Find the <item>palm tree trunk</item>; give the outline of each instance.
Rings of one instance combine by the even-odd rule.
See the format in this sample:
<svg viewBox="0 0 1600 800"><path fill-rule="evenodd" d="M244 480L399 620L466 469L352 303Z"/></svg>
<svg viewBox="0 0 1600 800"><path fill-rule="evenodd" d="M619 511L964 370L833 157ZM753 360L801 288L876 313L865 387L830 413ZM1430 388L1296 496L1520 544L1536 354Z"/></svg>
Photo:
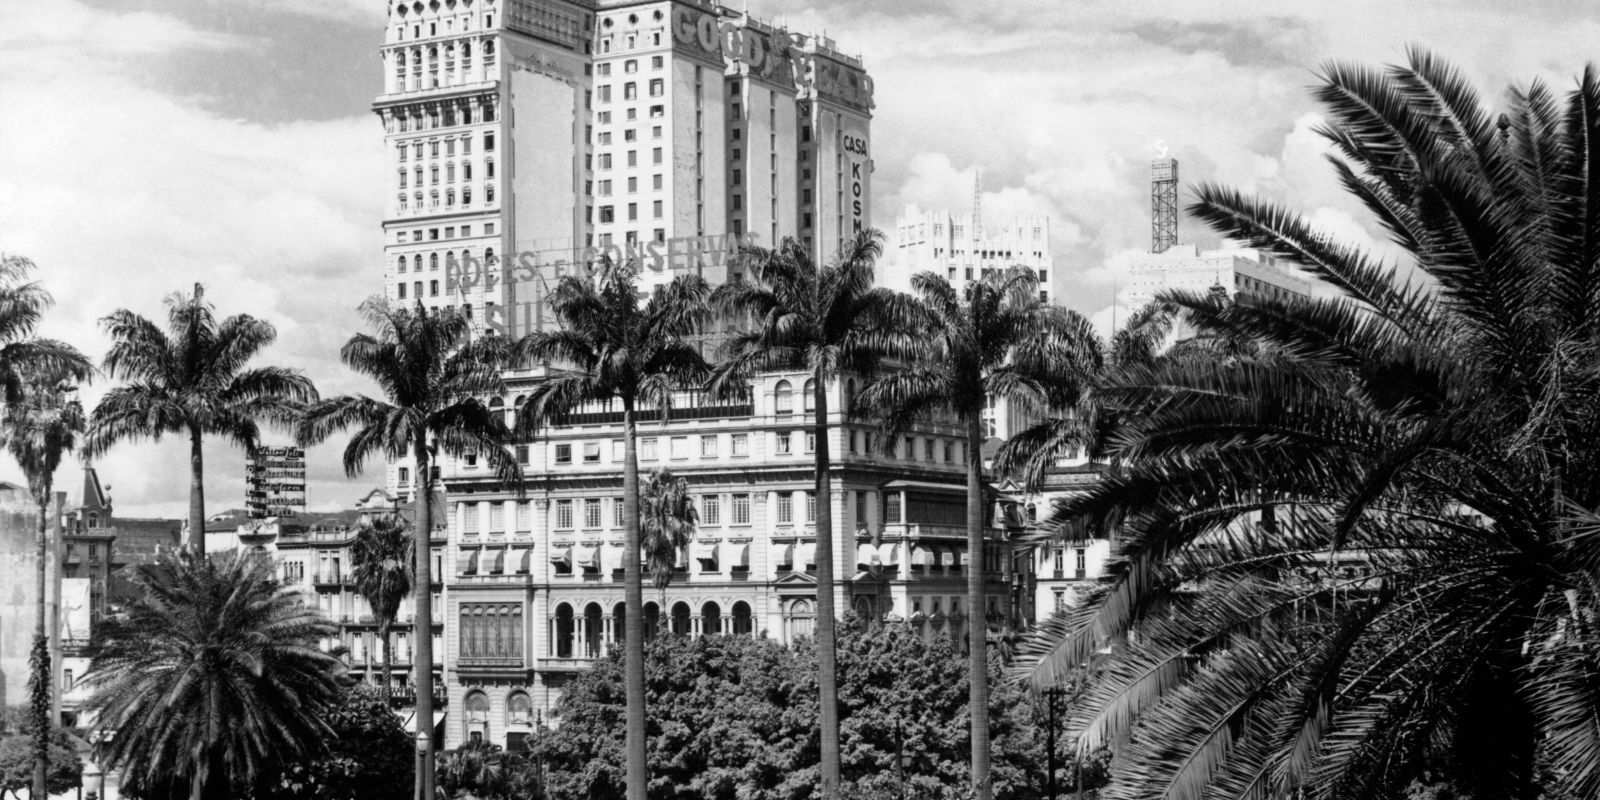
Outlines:
<svg viewBox="0 0 1600 800"><path fill-rule="evenodd" d="M49 557L48 527L50 486L47 481L37 498L39 515L37 544L38 558L36 579L37 593L36 630L32 661L33 670L30 703L30 714L34 728L34 770L30 798L48 798L46 787L49 766L48 751L51 724L49 719L51 674L52 670L46 626L46 576Z"/></svg>
<svg viewBox="0 0 1600 800"><path fill-rule="evenodd" d="M626 711L625 748L627 800L647 800L648 770L646 747L646 701L644 671L642 575L640 566L639 487L633 400L623 398L624 448L623 482L625 530L624 551L625 605L624 654Z"/></svg>
<svg viewBox="0 0 1600 800"><path fill-rule="evenodd" d="M415 713L417 740L415 783L416 800L434 800L433 710L431 574L432 482L431 465L425 439L419 436L413 447L418 481L418 495L416 499L416 545L414 549L414 605L415 613L413 657L414 683L417 694Z"/></svg>
<svg viewBox="0 0 1600 800"><path fill-rule="evenodd" d="M828 443L828 414L825 373L819 368L814 370L814 413L813 432L815 440L815 536L817 567L817 605L816 636L820 714L821 800L837 800L841 775L836 648L836 625L833 524L831 514L831 467Z"/></svg>
<svg viewBox="0 0 1600 800"><path fill-rule="evenodd" d="M380 623L378 632L383 650L382 661L382 671L380 681L380 692L386 708L391 705L392 697L392 654L390 638L392 622L386 619Z"/></svg>
<svg viewBox="0 0 1600 800"><path fill-rule="evenodd" d="M189 527L188 540L183 543L185 548L201 558L206 557L206 548L204 528L205 522L202 434L199 428L191 426L190 432L191 444L191 488L189 510Z"/></svg>
<svg viewBox="0 0 1600 800"><path fill-rule="evenodd" d="M971 727L971 776L975 800L990 800L992 796L990 780L991 753L989 723L989 694L987 682L986 617L983 526L983 502L982 425L980 412L976 409L967 417L967 555L970 713Z"/></svg>

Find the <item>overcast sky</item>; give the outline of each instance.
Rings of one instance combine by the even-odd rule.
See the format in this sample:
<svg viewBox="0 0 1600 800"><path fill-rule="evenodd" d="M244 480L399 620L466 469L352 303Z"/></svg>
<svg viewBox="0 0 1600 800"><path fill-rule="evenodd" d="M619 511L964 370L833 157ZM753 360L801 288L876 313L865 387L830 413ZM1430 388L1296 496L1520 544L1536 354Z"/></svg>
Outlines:
<svg viewBox="0 0 1600 800"><path fill-rule="evenodd" d="M749 0L750 13L799 31L823 32L863 58L876 83L874 221L887 229L904 206L965 211L971 206L974 170L983 170L985 217L1030 210L1051 215L1057 271L1067 276L1066 303L1105 322L1123 259L1149 244L1148 162L1162 141L1180 161L1184 183L1215 180L1284 200L1344 237L1370 241L1373 228L1339 193L1322 158L1317 111L1305 92L1328 59L1384 64L1400 61L1408 44L1421 44L1454 61L1496 104L1507 85L1541 79L1565 93L1587 61L1600 59L1600 4L1597 0L1268 2L1261 0L1071 2L1067 0L892 0ZM381 0L0 0L0 251L31 256L58 302L44 330L99 358L108 346L95 321L118 306L157 316L163 295L203 282L221 314L247 312L274 322L281 336L263 362L303 368L326 395L368 388L337 363L337 348L359 325L353 306L382 287L381 232L385 169L381 127L368 108L380 87ZM184 515L188 485L185 445L123 445L97 466L122 515ZM347 507L382 475L346 483L333 445L311 451L311 507ZM207 449L209 510L243 504L243 454L218 444ZM1216 239L1184 219L1179 238L1210 245ZM56 479L78 501L79 472L68 466ZM4 461L0 479L21 481L16 465ZM105 388L103 381L85 394L92 403Z"/></svg>

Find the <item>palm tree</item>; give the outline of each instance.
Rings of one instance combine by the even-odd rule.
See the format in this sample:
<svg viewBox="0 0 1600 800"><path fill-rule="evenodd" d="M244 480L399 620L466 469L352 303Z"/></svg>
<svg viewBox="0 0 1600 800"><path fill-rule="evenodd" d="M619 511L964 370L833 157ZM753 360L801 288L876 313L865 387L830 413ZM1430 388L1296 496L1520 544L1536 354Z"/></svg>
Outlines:
<svg viewBox="0 0 1600 800"><path fill-rule="evenodd" d="M872 380L861 393L861 406L882 413L885 429L893 435L921 417L952 416L965 428L967 481L967 586L971 744L971 777L977 799L991 798L987 638L984 543L983 412L990 401L1004 402L1023 414L1037 413L1079 392L1087 371L1083 364L1097 354L1094 336L1086 318L1041 301L1034 271L1020 266L987 275L959 293L942 277L928 271L912 277L913 289L921 296L921 319L910 365Z"/></svg>
<svg viewBox="0 0 1600 800"><path fill-rule="evenodd" d="M49 736L53 721L49 719L52 674L46 619L46 568L50 558L48 545L54 475L64 455L73 450L86 425L80 403L53 380L34 380L7 406L0 422L0 434L7 449L27 476L30 491L38 509L36 588L37 592L36 629L33 647L30 706L34 736L35 767L32 796L47 797ZM79 356L86 367L88 361Z"/></svg>
<svg viewBox="0 0 1600 800"><path fill-rule="evenodd" d="M381 694L386 707L392 698L391 672L392 668L391 630L404 598L411 593L415 542L409 527L398 514L377 516L359 526L351 548L352 574L356 589L368 602L376 620L383 649Z"/></svg>
<svg viewBox="0 0 1600 800"><path fill-rule="evenodd" d="M87 683L93 692L86 705L105 741L101 749L108 768L122 771L125 788L145 797L225 798L242 795L292 759L316 756L331 733L325 720L339 698L342 663L320 647L338 628L304 601L296 590L279 582L248 553L232 552L205 560L186 550L175 558L134 568L133 580L143 593L128 604L125 617L105 622Z"/></svg>
<svg viewBox="0 0 1600 800"><path fill-rule="evenodd" d="M678 554L684 552L693 540L699 520L693 497L689 494L687 481L674 475L670 470L659 469L652 472L642 491L640 509L641 544L655 585L660 593L659 612L664 618L667 614L666 590L671 581Z"/></svg>
<svg viewBox="0 0 1600 800"><path fill-rule="evenodd" d="M521 363L550 365L548 377L532 393L518 415L518 431L530 433L545 425L559 424L564 415L584 404L621 405L623 427L624 587L624 660L625 664L627 796L630 800L645 800L648 780L645 740L645 706L640 519L640 492L636 446L636 425L640 412L653 409L666 421L674 391L701 385L708 369L697 348L685 339L697 333L704 319L708 287L700 277L684 275L652 291L646 300L638 298L637 275L631 268L607 264L592 278L566 276L554 288L548 301L561 329L529 334L516 345Z"/></svg>
<svg viewBox="0 0 1600 800"><path fill-rule="evenodd" d="M204 498L203 440L206 435L221 436L252 452L259 443L259 422L291 425L306 404L318 398L312 383L297 370L275 367L246 368L249 361L277 338L272 324L243 314L216 321L213 306L203 300L203 287L196 283L192 297L175 293L165 298L169 328L164 333L154 322L123 308L100 320L114 342L103 363L105 371L113 378L128 382L104 395L95 409L85 445L86 456L97 458L118 442L151 439L159 442L166 433L189 435L191 480L188 529L184 546L204 556L205 503Z"/></svg>
<svg viewBox="0 0 1600 800"><path fill-rule="evenodd" d="M1171 296L1201 330L1254 342L1246 352L1157 366L1110 387L1124 413L1098 438L1114 469L1095 489L1064 504L1060 513L1122 520L1118 550L1096 595L1044 640L1028 673L1039 685L1083 662L1105 638L1134 633L1126 650L1099 670L1072 721L1084 749L1105 741L1125 741L1107 797L1392 796L1445 746L1453 773L1482 797L1600 797L1600 631L1596 564L1600 564L1600 264L1600 70L1591 65L1563 99L1539 83L1513 93L1497 118L1458 72L1426 52L1412 50L1406 64L1381 71L1337 63L1323 67L1319 89L1339 177L1407 252L1424 279L1408 280L1361 251L1318 233L1290 210L1215 186L1202 187L1192 211L1218 230L1308 269L1339 292L1331 299L1218 301L1195 293ZM1534 760L1545 762L1548 785L1536 786Z"/></svg>
<svg viewBox="0 0 1600 800"><path fill-rule="evenodd" d="M45 312L53 303L53 298L40 284L25 280L36 267L31 260L21 256L0 255L0 401L12 403L20 400L30 384L40 380L80 382L89 380L94 371L92 364L74 348L56 340L39 338L33 335Z"/></svg>
<svg viewBox="0 0 1600 800"><path fill-rule="evenodd" d="M451 309L425 309L419 301L411 308L392 306L378 295L362 303L361 313L376 334L357 333L341 348L341 359L348 367L375 380L388 398L379 399L361 395L343 395L318 402L306 410L297 435L302 444L320 443L339 431L356 428L342 456L347 475L358 476L367 460L378 455L392 461L411 458L416 472L416 529L431 531L434 496L433 461L442 454L459 457L470 453L484 455L501 484L522 489L522 470L506 450L511 440L502 415L491 411L479 398L501 395L505 389L499 371L506 354L506 343L494 336L470 340L471 322ZM419 727L431 726L433 711L431 564L431 547L423 540L414 544L413 593L418 632L414 649L414 685L417 691L416 717ZM432 800L434 793L434 760L430 751L418 751L416 785L418 800Z"/></svg>
<svg viewBox="0 0 1600 800"><path fill-rule="evenodd" d="M724 347L724 360L712 385L717 391L744 390L748 379L759 370L804 369L813 378L814 425L818 617L815 631L819 673L821 762L821 797L832 800L837 797L840 778L834 555L831 461L828 444L829 414L826 391L829 383L845 373L868 375L905 327L908 304L892 292L873 286L874 263L882 253L883 233L868 229L850 240L832 262L819 268L804 245L788 237L771 250L753 248L744 255L751 264L751 279L727 284L717 289L712 302L734 325L749 324L751 328L734 334Z"/></svg>

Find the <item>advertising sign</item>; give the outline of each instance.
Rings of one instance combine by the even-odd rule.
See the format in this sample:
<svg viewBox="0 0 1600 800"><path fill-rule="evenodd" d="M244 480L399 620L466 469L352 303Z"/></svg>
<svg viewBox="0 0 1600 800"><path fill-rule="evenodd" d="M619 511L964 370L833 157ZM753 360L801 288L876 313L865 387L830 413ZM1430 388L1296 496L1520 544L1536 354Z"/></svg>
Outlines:
<svg viewBox="0 0 1600 800"><path fill-rule="evenodd" d="M305 487L305 457L303 448L286 446L282 447L258 447L246 464L247 481L246 506L251 516L256 518L294 516L304 512L306 504Z"/></svg>

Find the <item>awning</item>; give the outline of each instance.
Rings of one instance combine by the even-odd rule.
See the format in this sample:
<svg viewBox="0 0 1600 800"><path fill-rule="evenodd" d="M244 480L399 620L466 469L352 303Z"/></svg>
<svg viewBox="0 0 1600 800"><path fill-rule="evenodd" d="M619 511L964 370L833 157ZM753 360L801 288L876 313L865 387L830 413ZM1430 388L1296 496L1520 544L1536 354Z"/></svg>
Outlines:
<svg viewBox="0 0 1600 800"><path fill-rule="evenodd" d="M692 545L695 559L700 562L701 568L710 571L716 570L718 559L718 543L712 542L697 542Z"/></svg>
<svg viewBox="0 0 1600 800"><path fill-rule="evenodd" d="M886 491L898 491L905 490L943 492L948 493L965 494L966 488L964 484L951 484L901 479L903 480L893 480L883 484L880 488Z"/></svg>
<svg viewBox="0 0 1600 800"><path fill-rule="evenodd" d="M940 553L940 564L947 568L955 566L956 562L956 553L949 551L944 551Z"/></svg>
<svg viewBox="0 0 1600 800"><path fill-rule="evenodd" d="M565 546L556 546L551 549L550 559L551 563L561 565L570 565L572 560L573 549L569 544Z"/></svg>
<svg viewBox="0 0 1600 800"><path fill-rule="evenodd" d="M475 548L471 549L463 549L458 556L458 574L465 575L476 574L478 561L480 551Z"/></svg>
<svg viewBox="0 0 1600 800"><path fill-rule="evenodd" d="M397 710L397 715L403 711L406 715L402 724L407 733L416 734L415 717L415 708L407 709ZM434 726L435 731L443 723L447 716L447 712L437 710L433 712Z"/></svg>
<svg viewBox="0 0 1600 800"><path fill-rule="evenodd" d="M502 574L504 570L506 552L505 548L490 548L485 550L484 555L484 572L488 574Z"/></svg>
<svg viewBox="0 0 1600 800"><path fill-rule="evenodd" d="M511 558L512 564L517 574L527 574L531 572L531 564L532 548L516 548L511 551Z"/></svg>
<svg viewBox="0 0 1600 800"><path fill-rule="evenodd" d="M603 546L601 549L601 566L603 572L624 569L623 556L623 548L612 546Z"/></svg>
<svg viewBox="0 0 1600 800"><path fill-rule="evenodd" d="M880 563L887 567L899 567L901 556L901 549L899 543L885 543L879 546L880 559Z"/></svg>
<svg viewBox="0 0 1600 800"><path fill-rule="evenodd" d="M581 546L576 548L574 555L576 565L581 567L598 569L599 565L599 547L593 546Z"/></svg>
<svg viewBox="0 0 1600 800"><path fill-rule="evenodd" d="M795 548L795 544L783 545L779 556L778 565L792 567L794 562Z"/></svg>
<svg viewBox="0 0 1600 800"><path fill-rule="evenodd" d="M727 544L723 546L729 553L728 558L731 567L735 569L748 569L750 560L750 544Z"/></svg>
<svg viewBox="0 0 1600 800"><path fill-rule="evenodd" d="M856 564L861 567L874 567L882 565L882 558L877 548L869 543L865 543L858 546L857 551Z"/></svg>
<svg viewBox="0 0 1600 800"><path fill-rule="evenodd" d="M795 560L795 564L798 569L809 569L816 567L816 558L815 551L817 546L813 543L801 543L796 545Z"/></svg>
<svg viewBox="0 0 1600 800"><path fill-rule="evenodd" d="M911 564L915 567L928 567L935 563L937 558L937 553L931 548L923 546L913 546L911 553Z"/></svg>

